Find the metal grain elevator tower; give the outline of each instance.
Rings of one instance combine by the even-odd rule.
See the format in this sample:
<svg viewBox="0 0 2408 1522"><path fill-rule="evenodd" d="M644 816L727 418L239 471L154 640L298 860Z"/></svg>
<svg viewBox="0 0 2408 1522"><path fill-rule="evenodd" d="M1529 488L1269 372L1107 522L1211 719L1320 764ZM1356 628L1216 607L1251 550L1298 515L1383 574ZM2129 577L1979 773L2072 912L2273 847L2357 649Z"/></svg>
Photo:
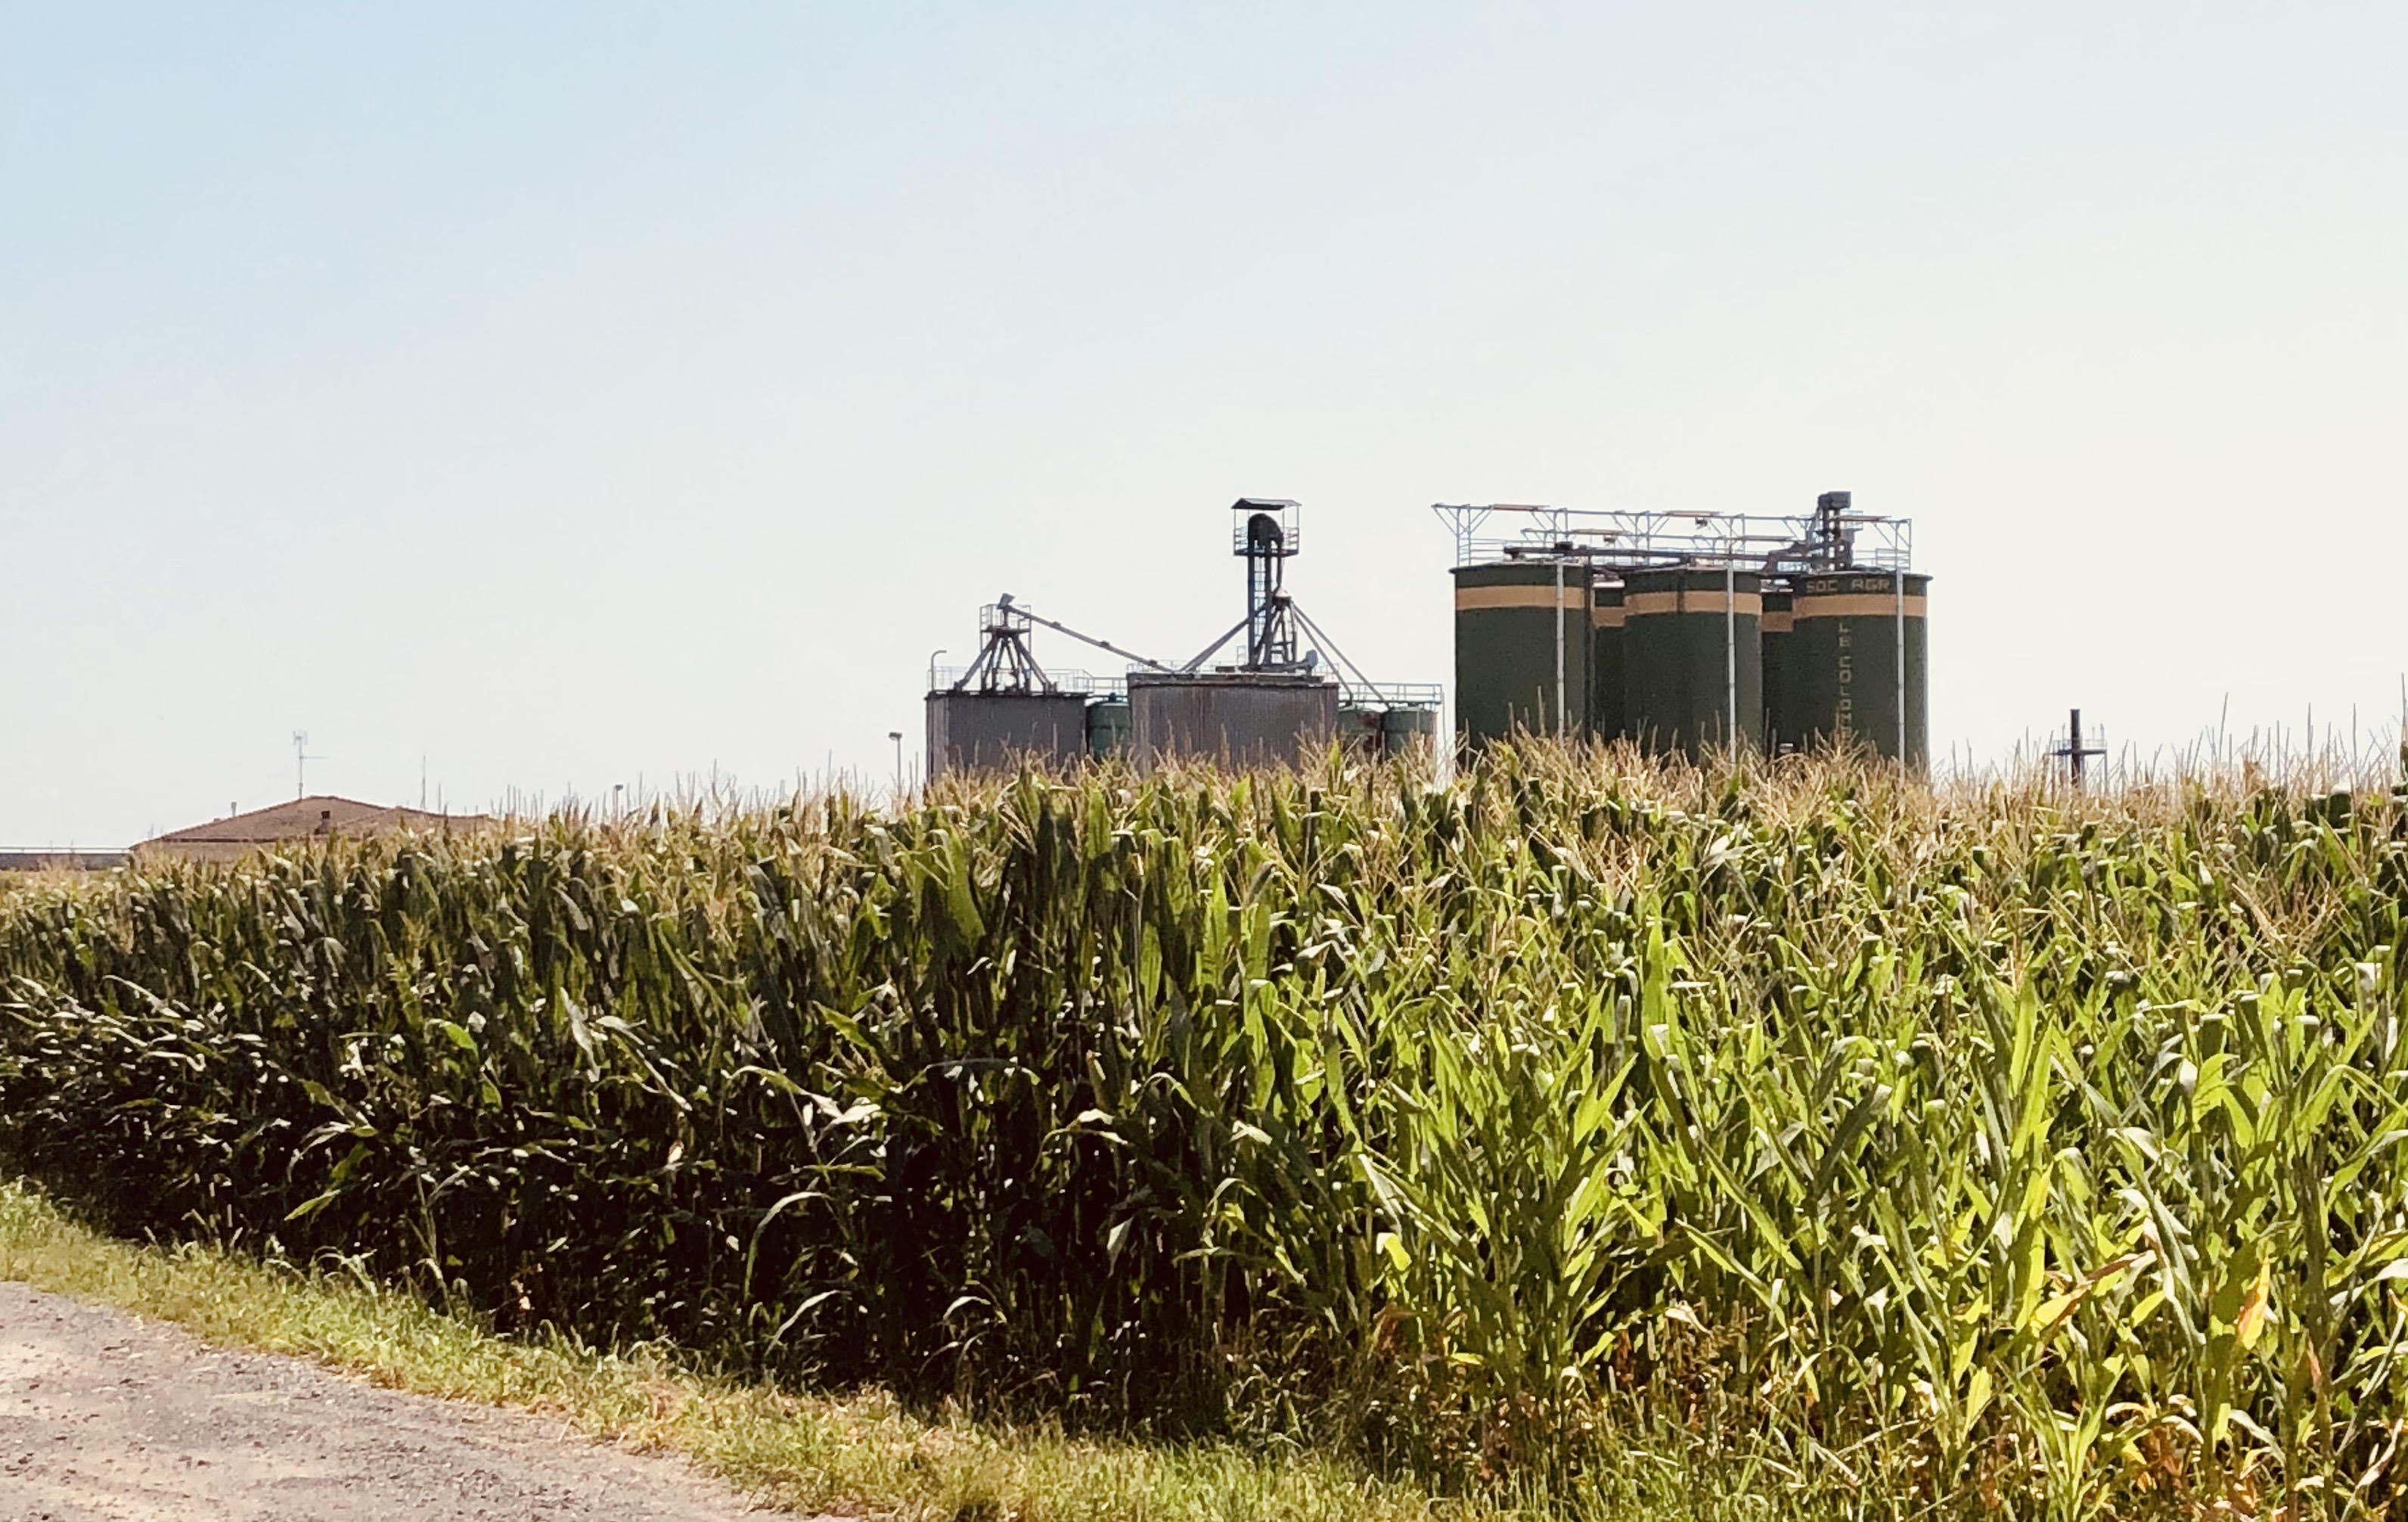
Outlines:
<svg viewBox="0 0 2408 1522"><path fill-rule="evenodd" d="M1033 760L1043 766L1124 757L1141 768L1190 756L1242 767L1299 764L1338 744L1352 757L1431 757L1442 693L1436 685L1373 682L1343 653L1285 587L1287 562L1302 550L1301 506L1292 499L1249 496L1231 503L1231 553L1243 566L1244 616L1185 662L1158 661L1052 618L1006 595L982 611L981 653L967 669L929 673L929 775L962 768L994 769ZM1040 667L1025 641L1032 623L1102 651L1125 663L1125 676L1101 678Z"/></svg>

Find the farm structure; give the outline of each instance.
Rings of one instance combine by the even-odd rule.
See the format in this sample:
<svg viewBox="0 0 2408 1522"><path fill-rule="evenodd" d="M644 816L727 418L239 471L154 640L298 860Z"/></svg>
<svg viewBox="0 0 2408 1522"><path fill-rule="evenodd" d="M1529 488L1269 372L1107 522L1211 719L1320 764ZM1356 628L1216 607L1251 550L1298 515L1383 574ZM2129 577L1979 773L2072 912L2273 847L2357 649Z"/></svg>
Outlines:
<svg viewBox="0 0 2408 1522"><path fill-rule="evenodd" d="M0 872L84 872L108 870L124 865L129 857L125 851L27 846L23 847L0 847Z"/></svg>
<svg viewBox="0 0 2408 1522"><path fill-rule="evenodd" d="M1232 503L1232 554L1245 563L1245 616L1183 664L1155 660L1040 614L1006 594L982 610L980 649L972 664L957 672L931 671L926 703L927 776L1029 763L1054 768L1124 756L1142 770L1173 758L1208 759L1239 766L1294 766L1339 742L1352 754L1388 756L1426 754L1435 745L1440 694L1436 687L1376 682L1362 675L1285 590L1286 563L1301 550L1300 506L1293 500L1247 497ZM1040 625L1125 661L1125 673L1106 679L1040 665L1029 643Z"/></svg>
<svg viewBox="0 0 2408 1522"><path fill-rule="evenodd" d="M1596 511L1509 504L1434 506L1455 535L1455 616L1457 738L1471 749L1517 733L1617 739L1688 755L1747 749L1775 754L1836 745L1926 767L1928 577L1912 570L1912 520L1856 513L1848 491L1823 493L1812 513L1793 516Z"/></svg>
<svg viewBox="0 0 2408 1522"><path fill-rule="evenodd" d="M280 846L339 836L354 838L394 831L431 833L479 829L495 823L485 815L459 815L374 804L331 796L313 796L215 820L143 841L131 849L136 862L166 860L227 861Z"/></svg>

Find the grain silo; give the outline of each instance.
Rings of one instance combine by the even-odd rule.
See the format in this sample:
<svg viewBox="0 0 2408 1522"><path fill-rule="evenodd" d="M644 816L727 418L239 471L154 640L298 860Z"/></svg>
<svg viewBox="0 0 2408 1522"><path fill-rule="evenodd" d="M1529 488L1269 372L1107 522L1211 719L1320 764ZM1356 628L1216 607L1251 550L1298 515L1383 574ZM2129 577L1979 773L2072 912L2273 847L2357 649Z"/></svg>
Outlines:
<svg viewBox="0 0 2408 1522"><path fill-rule="evenodd" d="M1793 705L1789 693L1790 647L1794 619L1793 596L1787 585L1768 583L1763 590L1760 627L1763 702L1759 733L1764 753L1775 755L1799 748L1799 739L1794 730Z"/></svg>
<svg viewBox="0 0 2408 1522"><path fill-rule="evenodd" d="M1623 738L1626 681L1626 626L1625 586L1601 571L1595 574L1591 586L1590 610L1588 734L1607 742Z"/></svg>
<svg viewBox="0 0 2408 1522"><path fill-rule="evenodd" d="M1030 619L1006 596L982 610L982 648L972 665L949 685L939 686L933 678L925 704L927 776L931 779L959 769L1000 769L1029 762L1040 766L1068 766L1084 759L1088 752L1087 696L1054 681L1038 663L1025 643Z"/></svg>
<svg viewBox="0 0 2408 1522"><path fill-rule="evenodd" d="M1091 758L1099 761L1125 757L1130 748L1132 722L1129 699L1125 693L1096 697L1088 704L1085 716L1088 752Z"/></svg>
<svg viewBox="0 0 2408 1522"><path fill-rule="evenodd" d="M1457 727L1466 739L1477 744L1525 731L1549 735L1579 734L1587 722L1591 625L1587 615L1591 575L1586 563L1565 554L1541 558L1514 558L1498 564L1457 566L1454 570Z"/></svg>
<svg viewBox="0 0 2408 1522"><path fill-rule="evenodd" d="M1794 629L1790 641L1788 713L1802 747L1835 743L1904 760L1918 770L1928 764L1926 640L1928 577L1897 570L1849 569L1803 575L1795 582Z"/></svg>
<svg viewBox="0 0 2408 1522"><path fill-rule="evenodd" d="M1625 731L1641 744L1692 756L1752 744L1763 703L1760 636L1761 574L1724 567L1681 567L1629 571L1624 577Z"/></svg>
<svg viewBox="0 0 2408 1522"><path fill-rule="evenodd" d="M1140 768L1181 757L1234 765L1295 764L1328 746L1338 733L1340 683L1319 670L1319 655L1301 647L1303 621L1284 589L1284 564L1301 550L1298 505L1291 500L1245 498L1233 504L1232 553L1246 563L1246 618L1202 654L1177 669L1132 669L1128 678L1132 754ZM1242 636L1244 656L1235 664L1202 668L1225 643Z"/></svg>
<svg viewBox="0 0 2408 1522"><path fill-rule="evenodd" d="M1295 765L1326 749L1337 736L1340 687L1335 681L1309 672L1228 670L1205 672L1131 672L1128 679L1132 754L1141 768L1170 759L1204 759L1235 766Z"/></svg>
<svg viewBox="0 0 2408 1522"><path fill-rule="evenodd" d="M1396 760L1410 758L1427 760L1434 754L1439 696L1434 693L1426 702L1402 703L1355 697L1343 698L1338 711L1337 737L1344 753L1353 758Z"/></svg>
<svg viewBox="0 0 2408 1522"><path fill-rule="evenodd" d="M1382 711L1382 755L1389 760L1429 760L1434 754L1439 727L1440 707L1433 694L1429 699L1397 702Z"/></svg>
<svg viewBox="0 0 2408 1522"><path fill-rule="evenodd" d="M1339 743L1353 757L1396 757L1427 753L1443 695L1440 687L1373 683L1342 654L1284 589L1284 567L1300 548L1299 504L1285 499L1244 498L1233 505L1233 553L1246 563L1245 618L1182 664L1152 659L1039 613L1007 596L985 610L983 645L977 662L948 686L932 678L928 711L931 776L958 768L1126 758L1141 768L1170 759L1194 758L1240 766L1297 764ZM1126 677L1099 683L1082 673L1062 681L1039 667L1025 641L1033 623L1127 661ZM1242 639L1239 657L1212 664L1226 646Z"/></svg>
<svg viewBox="0 0 2408 1522"><path fill-rule="evenodd" d="M1514 730L1619 737L1685 754L1739 747L1779 753L1845 733L1920 767L1925 754L1922 608L1927 579L1912 572L1910 521L1855 512L1848 492L1824 493L1811 516L1594 510L1517 505L1437 505L1454 533L1458 730L1473 745ZM1888 653L1868 666L1862 597L1887 592L1895 638ZM1576 585L1587 612L1585 682L1561 611ZM1869 699L1867 682L1886 682L1886 698Z"/></svg>

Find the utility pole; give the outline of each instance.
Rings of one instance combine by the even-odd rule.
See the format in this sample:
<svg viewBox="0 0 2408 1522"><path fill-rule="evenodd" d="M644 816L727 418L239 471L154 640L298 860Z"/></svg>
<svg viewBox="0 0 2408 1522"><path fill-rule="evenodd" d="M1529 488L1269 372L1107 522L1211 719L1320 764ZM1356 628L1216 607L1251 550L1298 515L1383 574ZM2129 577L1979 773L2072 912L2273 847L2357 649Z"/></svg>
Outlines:
<svg viewBox="0 0 2408 1522"><path fill-rule="evenodd" d="M2070 711L2068 739L2066 744L2048 753L2051 756L2067 759L2070 765L2070 776L2073 786L2078 789L2084 786L2086 779L2086 758L2095 756L2103 757L2106 753L2103 747L2085 747L2083 741L2082 714L2079 709Z"/></svg>
<svg viewBox="0 0 2408 1522"><path fill-rule="evenodd" d="M889 731L888 738L894 742L896 757L896 773L895 795L898 810L903 800L905 788L904 784L903 735L901 731Z"/></svg>

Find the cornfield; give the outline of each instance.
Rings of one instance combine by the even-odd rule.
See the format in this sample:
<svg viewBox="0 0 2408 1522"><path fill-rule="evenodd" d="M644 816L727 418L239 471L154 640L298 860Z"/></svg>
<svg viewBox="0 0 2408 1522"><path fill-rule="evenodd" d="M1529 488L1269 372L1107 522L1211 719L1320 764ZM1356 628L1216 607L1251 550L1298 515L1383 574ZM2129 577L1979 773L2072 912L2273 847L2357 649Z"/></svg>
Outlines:
<svg viewBox="0 0 2408 1522"><path fill-rule="evenodd" d="M564 816L488 840L376 840L227 867L148 867L91 885L36 882L0 896L0 1156L124 1231L213 1240L301 1261L333 1252L515 1329L548 1323L596 1341L660 1339L762 1375L1103 1428L1326 1444L1448 1490L1518 1487L1611 1509L1667 1497L1739 1515L2379 1515L2404 1504L2396 1455L2408 1412L2408 1056L2401 1041L2408 793L2198 777L2083 797L2031 783L1934 792L1839 761L1708 772L1536 745L1500 751L1449 785L1333 764L1305 776L1099 775L951 784L897 811L836 795L746 813L664 810L634 823Z"/></svg>

